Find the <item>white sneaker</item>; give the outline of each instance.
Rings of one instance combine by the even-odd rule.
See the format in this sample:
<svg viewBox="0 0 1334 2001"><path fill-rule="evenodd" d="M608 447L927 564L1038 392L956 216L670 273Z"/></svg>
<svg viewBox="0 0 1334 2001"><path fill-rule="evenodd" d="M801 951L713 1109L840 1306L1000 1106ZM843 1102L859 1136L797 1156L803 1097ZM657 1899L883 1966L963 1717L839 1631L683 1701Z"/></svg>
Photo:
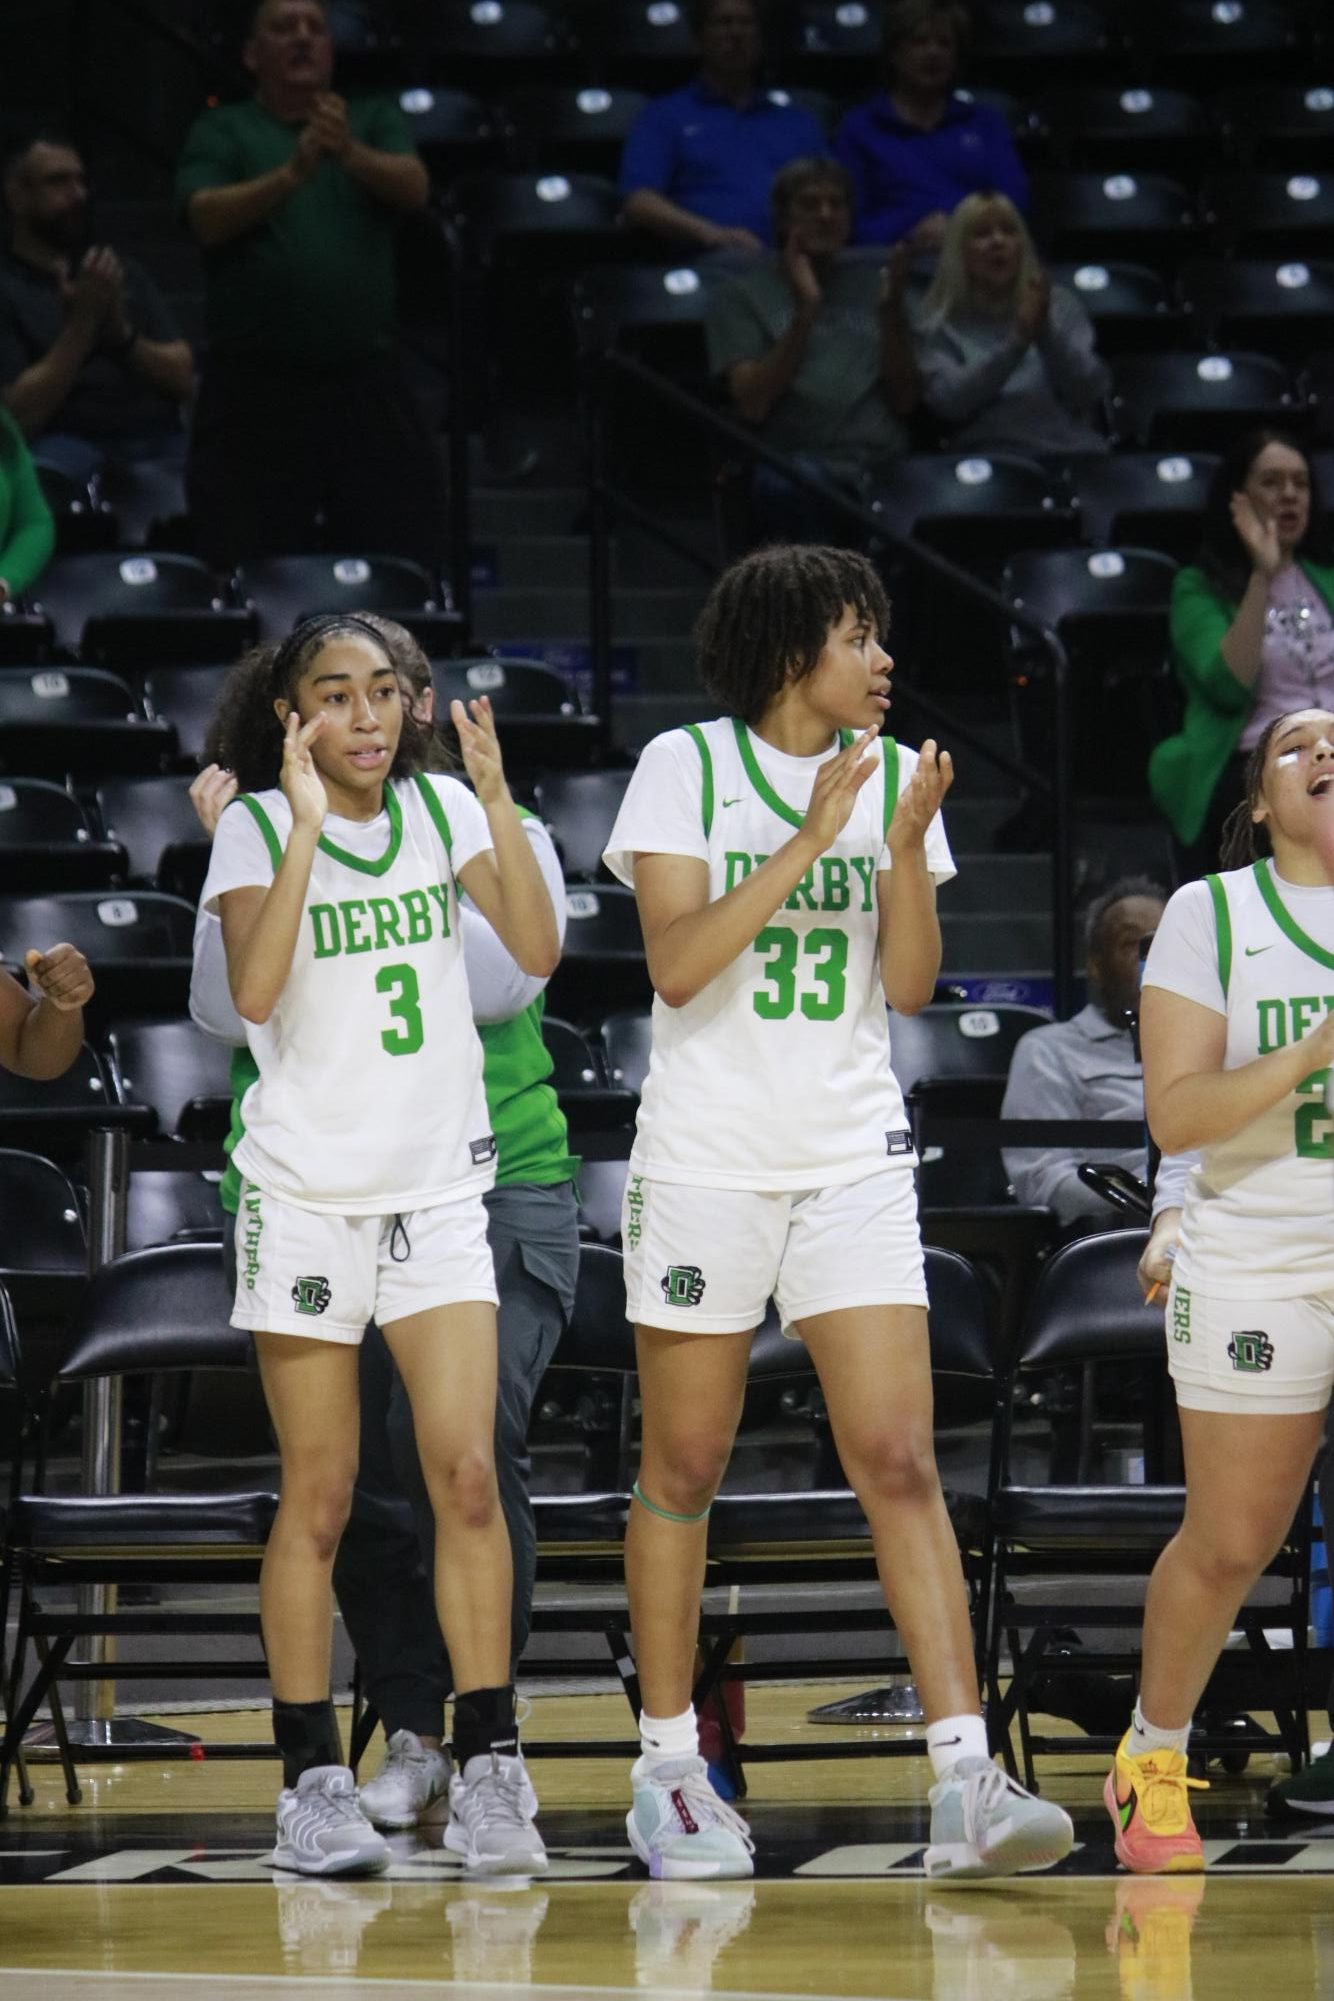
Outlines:
<svg viewBox="0 0 1334 2001"><path fill-rule="evenodd" d="M379 1873L390 1861L390 1849L359 1808L353 1773L344 1766L313 1767L302 1774L295 1789L281 1790L277 1806L277 1842L269 1859L272 1867L315 1876L355 1873Z"/></svg>
<svg viewBox="0 0 1334 2001"><path fill-rule="evenodd" d="M931 1842L924 1857L928 1879L961 1880L1003 1876L1050 1867L1068 1854L1073 1842L1073 1825L1068 1815L1052 1803L1035 1798L988 1758L966 1757L959 1760L930 1790Z"/></svg>
<svg viewBox="0 0 1334 2001"><path fill-rule="evenodd" d="M538 1802L521 1755L503 1756L495 1751L474 1757L450 1779L449 1818L444 1837L446 1850L462 1857L467 1870L485 1874L529 1875L546 1872L548 1864L544 1845L534 1822Z"/></svg>
<svg viewBox="0 0 1334 2001"><path fill-rule="evenodd" d="M376 1776L358 1789L361 1809L376 1826L391 1829L413 1828L423 1821L439 1817L448 1811L448 1793L451 1767L449 1757L440 1749L427 1749L411 1731L398 1730L389 1738L384 1759Z"/></svg>
<svg viewBox="0 0 1334 2001"><path fill-rule="evenodd" d="M752 1877L754 1845L746 1821L710 1786L705 1760L698 1756L650 1763L642 1756L632 1768L633 1805L626 1822L631 1847L656 1880Z"/></svg>

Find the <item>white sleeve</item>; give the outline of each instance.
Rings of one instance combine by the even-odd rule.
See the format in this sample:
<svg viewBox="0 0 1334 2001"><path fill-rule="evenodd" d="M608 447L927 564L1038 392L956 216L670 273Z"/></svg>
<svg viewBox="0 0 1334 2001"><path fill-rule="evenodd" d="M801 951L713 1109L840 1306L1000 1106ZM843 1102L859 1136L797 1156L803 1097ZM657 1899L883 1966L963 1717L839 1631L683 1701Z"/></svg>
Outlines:
<svg viewBox="0 0 1334 2001"><path fill-rule="evenodd" d="M1154 1221L1164 1209L1183 1207L1186 1184L1192 1171L1201 1163L1198 1150L1176 1154L1163 1154L1155 1177L1152 1200L1152 1214Z"/></svg>
<svg viewBox="0 0 1334 2001"><path fill-rule="evenodd" d="M425 783L434 790L448 822L451 838L450 857L455 876L479 853L493 850L494 845L484 809L470 790L456 778L442 774L424 774Z"/></svg>
<svg viewBox="0 0 1334 2001"><path fill-rule="evenodd" d="M247 1040L245 1024L232 1002L220 919L201 903L197 915L193 944L193 960L188 1011L198 1027L214 1038L233 1047L245 1044Z"/></svg>
<svg viewBox="0 0 1334 2001"><path fill-rule="evenodd" d="M692 856L708 861L708 842L703 819L703 766L697 745L683 727L658 736L645 747L625 793L603 856L606 866L619 881L633 888L635 853L662 853Z"/></svg>
<svg viewBox="0 0 1334 2001"><path fill-rule="evenodd" d="M1216 922L1212 898L1207 882L1200 880L1178 889L1168 901L1149 952L1143 976L1144 986L1157 986L1191 1000L1223 1016L1228 1010L1219 970Z"/></svg>
<svg viewBox="0 0 1334 2001"><path fill-rule="evenodd" d="M547 979L525 974L505 948L487 920L468 902L460 900L460 924L464 958L474 1019L481 1026L512 1019L526 1008L545 990ZM536 855L553 904L560 939L563 946L567 920L565 890L560 861L548 830L540 819L528 815L521 821Z"/></svg>
<svg viewBox="0 0 1334 2001"><path fill-rule="evenodd" d="M954 878L957 872L947 838L942 814L938 811L928 826L925 837L925 850L929 871L937 888ZM898 797L902 794L910 782L919 760L917 751L906 745L898 744ZM877 870L882 872L893 866L888 846L881 847Z"/></svg>
<svg viewBox="0 0 1334 2001"><path fill-rule="evenodd" d="M218 823L212 846L209 867L200 901L201 907L216 916L218 912L218 899L228 891L243 887L269 887L276 872L264 835L258 823L242 799L235 799L225 809Z"/></svg>

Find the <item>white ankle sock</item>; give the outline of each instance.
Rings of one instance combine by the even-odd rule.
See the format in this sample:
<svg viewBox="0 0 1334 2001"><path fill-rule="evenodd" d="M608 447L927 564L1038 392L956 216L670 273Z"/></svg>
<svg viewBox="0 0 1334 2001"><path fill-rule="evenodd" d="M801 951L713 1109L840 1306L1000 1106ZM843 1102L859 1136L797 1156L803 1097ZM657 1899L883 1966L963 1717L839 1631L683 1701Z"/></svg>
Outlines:
<svg viewBox="0 0 1334 2001"><path fill-rule="evenodd" d="M655 1718L641 1711L640 1726L641 1754L652 1763L699 1756L698 1725L693 1705L688 1707L679 1715L668 1719Z"/></svg>
<svg viewBox="0 0 1334 2001"><path fill-rule="evenodd" d="M1137 1756L1156 1751L1171 1751L1186 1752L1190 1731L1190 1725L1174 1730L1160 1728L1145 1719L1138 1699L1134 1711L1127 1750L1129 1755Z"/></svg>
<svg viewBox="0 0 1334 2001"><path fill-rule="evenodd" d="M937 1720L926 1728L926 1743L934 1777L940 1780L960 1759L975 1757L990 1759L985 1721L979 1714L966 1714Z"/></svg>

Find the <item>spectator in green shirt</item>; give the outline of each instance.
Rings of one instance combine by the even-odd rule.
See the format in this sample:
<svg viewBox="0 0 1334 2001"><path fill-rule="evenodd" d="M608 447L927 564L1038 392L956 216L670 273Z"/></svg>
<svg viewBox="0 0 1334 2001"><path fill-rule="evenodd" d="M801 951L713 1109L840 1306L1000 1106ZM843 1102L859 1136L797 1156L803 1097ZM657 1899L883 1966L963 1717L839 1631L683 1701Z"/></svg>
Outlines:
<svg viewBox="0 0 1334 2001"><path fill-rule="evenodd" d="M40 487L33 462L21 433L8 412L0 409L0 606L28 591L52 556L55 538L53 519Z"/></svg>
<svg viewBox="0 0 1334 2001"><path fill-rule="evenodd" d="M398 106L379 98L345 100L331 90L333 49L324 0L257 0L242 53L256 86L253 98L204 112L188 133L176 187L185 217L205 256L207 357L195 416L188 484L200 553L220 568L247 557L317 547L317 517L326 543L352 551L401 554L437 568L443 545L444 492L440 459L396 352L395 235L400 219L425 207L429 182Z"/></svg>

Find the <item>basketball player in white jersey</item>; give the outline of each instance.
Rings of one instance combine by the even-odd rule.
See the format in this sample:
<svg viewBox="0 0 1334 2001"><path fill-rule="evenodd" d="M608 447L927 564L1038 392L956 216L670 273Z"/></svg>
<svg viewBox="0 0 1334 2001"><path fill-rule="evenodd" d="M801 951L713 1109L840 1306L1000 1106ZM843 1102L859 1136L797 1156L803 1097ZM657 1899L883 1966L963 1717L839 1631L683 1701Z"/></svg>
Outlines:
<svg viewBox="0 0 1334 2001"><path fill-rule="evenodd" d="M306 620L277 651L270 684L227 729L241 795L222 814L203 897L221 916L231 991L260 1073L244 1099L235 1325L252 1329L282 1461L282 1492L261 1575L261 1612L284 1778L274 1865L316 1875L384 1868L390 1851L359 1810L330 1703L331 1571L358 1467L358 1344L371 1317L380 1324L406 1386L437 1526L436 1607L455 1673L455 1758L446 1844L473 1870L529 1873L547 1866L518 1745L509 1662L511 1558L497 1497L492 1441L496 1385L496 1297L482 1196L494 1179L494 1154L459 936L458 891L461 884L525 972L549 974L560 950L550 897L508 791L488 703L452 709L475 799L457 780L421 772L423 744L404 714L395 659L382 634L354 616Z"/></svg>
<svg viewBox="0 0 1334 2001"><path fill-rule="evenodd" d="M709 1509L727 1463L744 1395L751 1335L773 1294L785 1325L806 1342L822 1384L840 1457L870 1523L880 1577L924 1703L934 1776L928 1873L939 1878L1000 1875L1055 1863L1071 1846L1070 1819L1012 1784L991 1761L977 1686L964 1581L934 1462L925 1287L909 1131L890 1063L885 1003L913 1013L930 1001L941 958L935 886L955 873L938 810L952 778L949 756L877 740L889 704L888 605L874 568L853 552L808 546L766 548L740 561L715 585L696 632L704 686L728 713L720 720L665 733L645 748L607 846L607 866L636 890L655 993L652 1050L627 1184L623 1224L629 1316L636 1324L644 1439L625 1552L643 1714L628 1830L633 1849L655 1877L741 1876L753 1871L748 1827L709 1787L690 1698Z"/></svg>
<svg viewBox="0 0 1334 2001"><path fill-rule="evenodd" d="M1334 714L1312 708L1283 715L1268 726L1250 756L1246 796L1225 829L1222 873L1185 886L1168 903L1146 964L1141 1011L1146 1108L1151 1131L1165 1153L1199 1149L1200 1161L1186 1181L1179 1242L1166 1309L1167 1350L1181 1421L1188 1491L1183 1525L1155 1567L1146 1600L1140 1698L1105 1788L1119 1860L1137 1873L1184 1873L1203 1867L1202 1846L1190 1812L1187 1746L1191 1718L1239 1608L1283 1541L1306 1488L1334 1378L1334 1124L1326 1110L1326 1081L1334 1049L1334 894L1320 850L1334 830Z"/></svg>

